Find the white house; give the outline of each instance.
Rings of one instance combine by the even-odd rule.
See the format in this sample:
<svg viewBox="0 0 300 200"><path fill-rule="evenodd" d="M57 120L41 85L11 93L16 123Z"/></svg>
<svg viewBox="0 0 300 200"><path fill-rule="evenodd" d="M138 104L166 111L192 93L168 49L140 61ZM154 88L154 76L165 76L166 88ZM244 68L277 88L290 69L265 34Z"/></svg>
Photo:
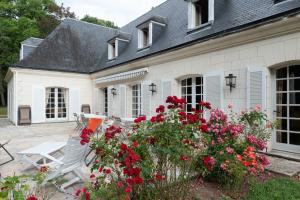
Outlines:
<svg viewBox="0 0 300 200"><path fill-rule="evenodd" d="M292 0L168 0L120 29L113 29L70 19L65 20L43 41L32 38L22 43L21 60L10 68L7 74L8 90L9 119L16 124L18 123L18 107L28 105L31 109L31 123L37 123L66 121L73 120L73 113L81 111L82 105L90 105L91 111L124 117L150 116L154 114L154 108L163 102L168 95L176 95L186 98L188 104L186 109L189 110L201 100L209 101L216 107L225 109L230 102L238 112L260 103L271 119L278 119L281 125L274 133L269 145L273 149L300 153L300 0ZM224 80L229 74L236 76L236 85L231 91ZM150 91L150 85L156 85L155 91Z"/></svg>

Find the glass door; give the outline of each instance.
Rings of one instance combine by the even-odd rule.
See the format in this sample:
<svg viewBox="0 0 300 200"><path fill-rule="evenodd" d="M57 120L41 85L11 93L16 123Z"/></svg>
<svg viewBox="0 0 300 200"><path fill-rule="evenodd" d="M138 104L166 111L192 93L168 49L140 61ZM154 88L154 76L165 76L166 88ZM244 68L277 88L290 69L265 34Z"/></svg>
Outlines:
<svg viewBox="0 0 300 200"><path fill-rule="evenodd" d="M46 119L49 121L54 120L60 120L67 119L67 101L68 103L67 94L67 90L63 88L47 88L46 91Z"/></svg>
<svg viewBox="0 0 300 200"><path fill-rule="evenodd" d="M296 66L291 66L279 69L276 72L276 118L278 122L278 128L276 132L276 136L275 147L282 150L295 152L300 154L300 65Z"/></svg>

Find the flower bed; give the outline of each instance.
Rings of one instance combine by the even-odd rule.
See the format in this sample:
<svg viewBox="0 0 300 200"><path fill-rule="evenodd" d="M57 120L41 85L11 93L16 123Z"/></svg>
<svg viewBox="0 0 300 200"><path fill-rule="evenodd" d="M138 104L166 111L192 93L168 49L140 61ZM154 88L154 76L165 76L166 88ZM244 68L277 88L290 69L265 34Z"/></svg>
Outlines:
<svg viewBox="0 0 300 200"><path fill-rule="evenodd" d="M200 176L212 178L220 183L235 186L241 185L245 178L251 176L257 176L263 173L268 162L266 158L257 152L266 148L266 143L273 126L266 118L265 114L257 107L253 110L239 114L235 113L231 110L229 117L220 109L212 109L209 102L199 102L200 109L193 109L191 113L184 112L186 100L171 96L166 99L167 107L160 105L156 110L157 114L149 120L144 117L137 117L131 130L125 133L120 127L110 126L99 139L92 139L92 146L95 151L97 158L91 169L90 183L87 188L79 189L75 195L84 199L95 199L99 197L103 199L183 199L189 191L189 182L193 177ZM84 130L82 134L82 144L89 142L91 136L88 130ZM209 115L208 121L203 117Z"/></svg>

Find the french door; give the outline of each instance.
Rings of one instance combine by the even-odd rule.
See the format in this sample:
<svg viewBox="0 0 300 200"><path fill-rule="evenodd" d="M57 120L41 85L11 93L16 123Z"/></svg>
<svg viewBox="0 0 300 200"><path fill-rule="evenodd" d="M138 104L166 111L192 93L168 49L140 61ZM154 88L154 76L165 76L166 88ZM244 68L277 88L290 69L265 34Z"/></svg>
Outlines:
<svg viewBox="0 0 300 200"><path fill-rule="evenodd" d="M292 66L281 68L276 71L276 118L278 122L278 127L276 131L275 140L275 148L279 148L278 149L300 153L300 64Z"/></svg>
<svg viewBox="0 0 300 200"><path fill-rule="evenodd" d="M67 89L61 88L47 88L46 91L46 105L46 119L49 121L54 120L52 121L58 120L62 120L67 119L68 104L68 100Z"/></svg>

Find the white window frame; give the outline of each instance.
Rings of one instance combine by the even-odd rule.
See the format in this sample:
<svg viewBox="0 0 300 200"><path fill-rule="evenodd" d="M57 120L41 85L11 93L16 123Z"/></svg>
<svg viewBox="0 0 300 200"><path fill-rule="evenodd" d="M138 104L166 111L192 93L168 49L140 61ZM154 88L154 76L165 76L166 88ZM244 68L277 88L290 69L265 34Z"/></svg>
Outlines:
<svg viewBox="0 0 300 200"><path fill-rule="evenodd" d="M141 84L139 83L131 86L132 101L131 105L132 103L132 117L135 118L139 117L141 115L142 109L142 99L141 99L142 97ZM138 105L138 109L134 108L135 103L136 104ZM139 95L134 95L134 92L137 92L138 94ZM134 88L137 87L136 89Z"/></svg>
<svg viewBox="0 0 300 200"><path fill-rule="evenodd" d="M198 17L199 13L197 13L197 9L196 4L198 1L194 2L193 1L189 1L188 4L188 27L189 29L193 29L199 27L200 27L204 24L196 24L196 18ZM214 21L214 0L207 0L208 2L208 23Z"/></svg>
<svg viewBox="0 0 300 200"><path fill-rule="evenodd" d="M69 104L68 90L66 88L56 87L48 87L47 89L46 87L45 104L45 117L47 121L52 121L65 120L68 118ZM64 93L64 101L65 107L60 108L62 109L65 108L65 117L59 117L60 114L64 114L64 112L59 112L58 107L59 109L58 102L59 104L58 98L59 88L61 91L61 93ZM51 104L49 110L54 109L54 112L47 112L47 106L49 98L49 93L53 93L54 95L54 107L51 107ZM51 115L53 115L53 117L48 118L47 116L48 114ZM54 92L51 92L52 89L54 89Z"/></svg>
<svg viewBox="0 0 300 200"><path fill-rule="evenodd" d="M191 76L185 77L181 79L180 80L181 93L181 97L187 100L187 96L191 95L192 99L191 107L194 108L196 108L198 103L196 99L196 95L201 96L200 102L204 100L204 80L203 76L199 75L194 75L196 76ZM191 94L188 94L188 90L187 89L189 85L188 86L187 81L188 79L192 79L191 88L192 86ZM196 82L196 78L201 78L201 83L197 85ZM201 87L201 92L203 93L197 94L197 87ZM185 80L186 81L186 85L184 85L181 83ZM186 111L191 112L187 110L187 104L185 108ZM185 87L185 94L182 92Z"/></svg>

